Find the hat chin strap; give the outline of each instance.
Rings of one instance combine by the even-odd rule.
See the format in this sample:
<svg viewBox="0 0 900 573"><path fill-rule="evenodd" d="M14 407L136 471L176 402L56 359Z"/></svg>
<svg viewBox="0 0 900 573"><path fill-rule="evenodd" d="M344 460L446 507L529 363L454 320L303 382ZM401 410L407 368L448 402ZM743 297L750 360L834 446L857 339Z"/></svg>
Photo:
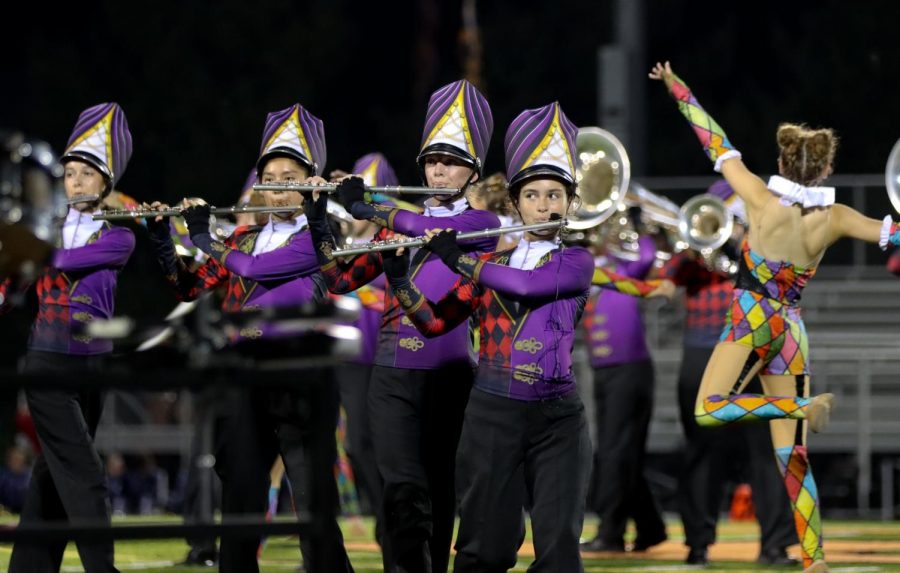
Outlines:
<svg viewBox="0 0 900 573"><path fill-rule="evenodd" d="M464 197L466 192L468 188L473 182L473 178L477 175L477 171L474 168L464 184L460 187L459 192L453 195L449 198L445 200L438 199L436 195L435 198L439 203L449 203L454 201L461 197Z"/></svg>

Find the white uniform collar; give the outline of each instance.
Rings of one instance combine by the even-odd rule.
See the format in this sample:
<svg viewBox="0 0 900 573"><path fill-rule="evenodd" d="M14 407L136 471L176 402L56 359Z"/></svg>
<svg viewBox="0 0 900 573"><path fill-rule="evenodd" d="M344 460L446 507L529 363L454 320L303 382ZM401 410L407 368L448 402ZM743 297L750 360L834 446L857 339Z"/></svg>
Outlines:
<svg viewBox="0 0 900 573"><path fill-rule="evenodd" d="M805 208L820 207L827 207L835 204L835 189L831 187L806 187L780 176L770 176L767 186L771 191L780 197L780 202L787 206L797 204Z"/></svg>
<svg viewBox="0 0 900 573"><path fill-rule="evenodd" d="M94 221L91 213L84 213L70 207L67 214L62 230L62 239L64 248L74 248L84 246L92 235L101 229L104 225L104 221Z"/></svg>
<svg viewBox="0 0 900 573"><path fill-rule="evenodd" d="M509 262L509 267L525 270L533 270L541 259L549 252L558 248L560 243L559 238L551 241L543 240L533 241L521 240L510 257Z"/></svg>
<svg viewBox="0 0 900 573"><path fill-rule="evenodd" d="M254 245L253 254L256 255L272 251L280 247L293 235L300 231L307 223L306 215L302 215L290 221L276 221L270 216L268 223L261 230Z"/></svg>
<svg viewBox="0 0 900 573"><path fill-rule="evenodd" d="M425 205L424 215L434 217L448 217L456 215L466 210L469 206L466 197L461 197L448 205L441 203L434 205Z"/></svg>

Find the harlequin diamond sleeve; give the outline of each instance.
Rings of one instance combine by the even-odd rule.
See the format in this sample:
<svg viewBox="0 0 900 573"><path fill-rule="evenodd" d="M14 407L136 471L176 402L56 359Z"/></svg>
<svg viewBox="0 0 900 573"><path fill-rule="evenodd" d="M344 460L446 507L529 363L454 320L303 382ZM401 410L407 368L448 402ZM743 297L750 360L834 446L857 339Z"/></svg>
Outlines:
<svg viewBox="0 0 900 573"><path fill-rule="evenodd" d="M673 74L673 82L668 91L676 101L679 109L691 126L708 156L713 163L716 171L720 172L722 163L727 159L741 156L740 152L735 149L721 127L706 111L700 104L687 85L682 79Z"/></svg>

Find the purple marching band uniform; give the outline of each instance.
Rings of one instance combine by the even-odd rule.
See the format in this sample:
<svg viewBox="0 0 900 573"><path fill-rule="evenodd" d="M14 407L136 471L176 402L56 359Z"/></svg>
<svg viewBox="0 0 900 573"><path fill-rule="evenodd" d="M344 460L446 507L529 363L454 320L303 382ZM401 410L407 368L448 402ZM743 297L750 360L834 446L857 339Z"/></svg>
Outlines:
<svg viewBox="0 0 900 573"><path fill-rule="evenodd" d="M337 395L330 370L303 373L304 383L284 388L238 388L228 395L226 407L232 433L216 447L225 449L224 466L215 467L223 482L222 511L226 518L247 512L264 516L268 504L269 470L280 452L295 493L295 505L310 512L316 525L299 543L308 571L352 571L334 513L338 498L332 471L337 446L332 438L337 418ZM180 300L191 300L224 284L226 289L221 309L231 313L271 307L292 306L326 297L305 216L279 220L272 216L264 226L241 226L222 243L209 234L209 206L187 208L184 213L194 245L210 257L195 271L190 271L176 254L166 225L151 226L151 233L166 276ZM258 177L262 180L266 163L277 158L290 158L312 175L320 175L325 163L326 149L322 122L297 103L289 108L268 114L257 166ZM221 539L220 571L258 571L257 556L259 537L231 537ZM283 335L275 323L241 330L236 341L261 338L277 338ZM298 412L306 409L316 413L301 420ZM311 407L298 406L304 402L309 400Z"/></svg>
<svg viewBox="0 0 900 573"><path fill-rule="evenodd" d="M583 571L577 543L581 532L590 448L587 426L572 367L572 350L575 328L585 306L594 273L593 256L582 247L564 247L556 241L523 241L515 249L474 257L461 251L447 263L459 277L451 288L438 292L415 274L415 264L407 275L389 277L408 318L427 337L441 336L476 316L480 330L480 357L459 446L458 488L461 518L454 571L505 570L515 565L517 550L524 538L523 508L529 491L536 558L529 571ZM555 103L519 114L506 133L505 148L511 190L532 177L553 178L574 186L574 140L576 129ZM620 283L603 281L605 288L619 288Z"/></svg>
<svg viewBox="0 0 900 573"><path fill-rule="evenodd" d="M100 370L102 356L112 351L112 341L91 338L82 328L94 319L109 319L113 316L117 276L135 247L132 231L93 221L90 214L82 213L71 207L64 223L59 245L50 264L36 281L39 309L31 332L23 373L53 376L87 376ZM25 393L43 451L36 461L20 522L23 526L43 521L82 521L98 524L111 522L105 470L94 446L93 439L102 409L102 392L95 389L73 390L43 390L26 388ZM124 113L116 103L103 103L81 112L62 159L64 163L75 161L86 163L102 174L106 186L102 196L108 194L124 172L132 152L131 136ZM15 543L10 562L10 572L58 571L66 544L65 540L48 544ZM113 542L109 541L76 542L82 563L88 573L116 571L113 562Z"/></svg>
<svg viewBox="0 0 900 573"><path fill-rule="evenodd" d="M385 278L380 275L371 282L345 295L333 295L357 298L361 304L360 314L353 325L361 331L362 345L360 355L337 367L337 376L343 408L346 413L347 442L345 446L352 468L352 473L358 493L368 506L369 510L376 518L375 538L381 543L383 532L382 500L383 484L376 464L372 431L367 402L372 369L375 357L384 308ZM376 152L367 154L356 161L350 172L360 175L367 186L395 186L399 184L396 174L384 155ZM369 237L353 237L353 244L368 242Z"/></svg>
<svg viewBox="0 0 900 573"><path fill-rule="evenodd" d="M593 492L594 507L601 519L597 537L584 545L584 549L624 551L624 535L628 519L633 519L637 533L635 549L640 551L664 541L667 537L664 523L643 472L647 436L652 410L654 386L654 370L646 342L639 301L635 297L615 292L597 292L589 300L584 323L587 332L591 366L593 370L595 410L598 439L595 449ZM655 260L656 248L652 238L643 234L639 239L638 259L633 261L613 257L599 257L594 263L599 267L613 267L617 274L643 280L650 271Z"/></svg>
<svg viewBox="0 0 900 573"><path fill-rule="evenodd" d="M445 571L448 566L455 514L454 469L459 432L473 374L473 358L467 324L461 324L437 339L425 339L404 315L393 289L387 287L368 400L377 464L384 486L385 533L383 547L385 570L401 567L405 571ZM437 90L429 101L418 164L424 180L424 163L429 155L451 155L474 169L470 180L480 174L494 124L487 99L473 86L462 79ZM464 198L427 205L424 214L358 201L345 205L357 219L367 219L405 236L420 236L431 228L451 228L461 231L477 231L500 226L497 216L487 211L472 209ZM382 255L374 251L347 261L334 260L330 254L333 243L326 226L321 229L310 221L329 291L338 294L348 293L374 280L382 271ZM455 283L457 276L429 251L419 250L414 256L412 273L420 280L422 289L431 296L441 295ZM464 248L470 251L491 251L497 244L496 236L468 243Z"/></svg>

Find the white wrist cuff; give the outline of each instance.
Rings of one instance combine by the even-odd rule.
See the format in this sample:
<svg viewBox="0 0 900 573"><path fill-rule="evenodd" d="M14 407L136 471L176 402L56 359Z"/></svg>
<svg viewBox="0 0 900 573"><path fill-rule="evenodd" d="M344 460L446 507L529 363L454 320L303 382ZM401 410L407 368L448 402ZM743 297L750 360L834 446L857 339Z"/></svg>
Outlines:
<svg viewBox="0 0 900 573"><path fill-rule="evenodd" d="M879 245L882 250L886 250L888 246L891 234L891 228L893 223L892 218L889 214L884 219L881 227Z"/></svg>
<svg viewBox="0 0 900 573"><path fill-rule="evenodd" d="M733 149L726 152L717 158L715 162L714 169L717 173L721 173L722 164L728 159L737 158L741 158L742 154L737 150Z"/></svg>

